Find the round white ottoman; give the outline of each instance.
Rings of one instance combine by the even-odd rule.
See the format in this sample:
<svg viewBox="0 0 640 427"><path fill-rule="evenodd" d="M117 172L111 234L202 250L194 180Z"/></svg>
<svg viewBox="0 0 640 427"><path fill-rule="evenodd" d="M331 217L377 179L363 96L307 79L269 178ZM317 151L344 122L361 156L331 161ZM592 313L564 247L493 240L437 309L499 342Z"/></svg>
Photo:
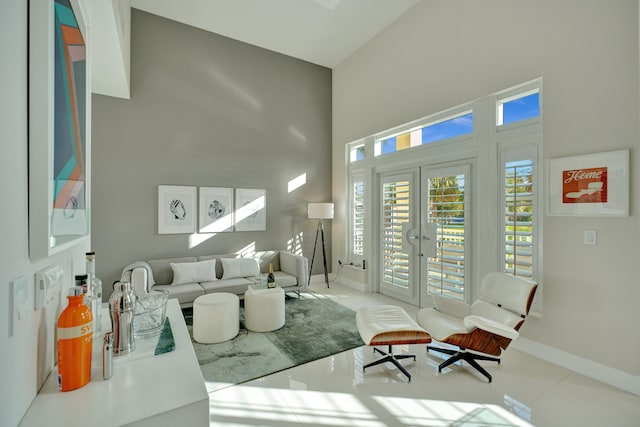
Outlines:
<svg viewBox="0 0 640 427"><path fill-rule="evenodd" d="M229 293L213 293L198 297L194 300L193 307L193 337L195 341L202 343L217 343L226 341L235 337L239 331L239 299L237 295Z"/></svg>
<svg viewBox="0 0 640 427"><path fill-rule="evenodd" d="M276 330L285 325L285 296L284 291L281 287L258 289L250 286L244 295L245 319L245 325L248 330L256 332L266 332Z"/></svg>

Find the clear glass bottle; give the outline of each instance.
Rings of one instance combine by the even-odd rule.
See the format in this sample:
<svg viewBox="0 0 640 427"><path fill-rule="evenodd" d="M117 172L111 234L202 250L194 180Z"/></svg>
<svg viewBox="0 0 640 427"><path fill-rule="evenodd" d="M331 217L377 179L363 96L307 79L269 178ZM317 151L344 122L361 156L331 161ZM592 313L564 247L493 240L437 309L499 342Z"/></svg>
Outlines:
<svg viewBox="0 0 640 427"><path fill-rule="evenodd" d="M75 286L82 287L83 300L84 304L91 309L91 302L89 289L88 284L88 276L85 274L81 274L79 275L75 275Z"/></svg>
<svg viewBox="0 0 640 427"><path fill-rule="evenodd" d="M102 283L100 279L95 276L95 252L86 252L86 270L88 277L87 281L88 281L91 298L91 306L94 323L94 335L98 335L101 331L102 323Z"/></svg>

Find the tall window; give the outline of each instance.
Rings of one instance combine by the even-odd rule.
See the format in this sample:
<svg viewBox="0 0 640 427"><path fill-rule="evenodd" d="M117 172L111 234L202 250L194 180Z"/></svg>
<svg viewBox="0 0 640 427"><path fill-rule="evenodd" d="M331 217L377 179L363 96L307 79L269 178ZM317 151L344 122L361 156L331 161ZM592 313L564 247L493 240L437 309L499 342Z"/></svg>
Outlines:
<svg viewBox="0 0 640 427"><path fill-rule="evenodd" d="M533 277L535 235L534 196L534 175L533 160L525 158L525 160L506 162L504 172L504 271L530 279Z"/></svg>
<svg viewBox="0 0 640 427"><path fill-rule="evenodd" d="M364 250L364 212L365 183L363 176L359 174L353 174L351 182L351 205L350 203L351 219L351 255L362 257L365 255Z"/></svg>

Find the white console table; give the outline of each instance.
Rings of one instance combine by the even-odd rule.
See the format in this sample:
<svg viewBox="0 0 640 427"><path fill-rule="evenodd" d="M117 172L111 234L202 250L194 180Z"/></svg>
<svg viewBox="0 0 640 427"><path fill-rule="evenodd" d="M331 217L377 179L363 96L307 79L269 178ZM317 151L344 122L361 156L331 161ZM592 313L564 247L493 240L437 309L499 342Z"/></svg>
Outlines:
<svg viewBox="0 0 640 427"><path fill-rule="evenodd" d="M175 343L175 350L167 353L136 359L135 349L130 356L114 357L113 374L110 380L102 380L102 338L94 340L91 382L82 388L68 392L60 392L57 387L57 368L53 369L31 406L20 423L20 427L43 426L79 427L96 426L209 426L209 399L203 379L177 299L169 299L167 306L167 312Z"/></svg>

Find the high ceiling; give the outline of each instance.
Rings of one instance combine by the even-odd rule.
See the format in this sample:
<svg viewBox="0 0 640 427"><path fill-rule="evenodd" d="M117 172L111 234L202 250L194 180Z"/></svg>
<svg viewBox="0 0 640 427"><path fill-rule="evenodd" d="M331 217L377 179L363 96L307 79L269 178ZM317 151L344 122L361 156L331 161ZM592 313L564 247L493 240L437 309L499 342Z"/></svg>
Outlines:
<svg viewBox="0 0 640 427"><path fill-rule="evenodd" d="M416 4L420 0L179 0L122 0L111 3L100 0L87 0L91 3L93 52L93 85L94 93L129 98L129 72L128 47L120 45L125 8L131 7L244 42L330 68L334 68Z"/></svg>
<svg viewBox="0 0 640 427"><path fill-rule="evenodd" d="M414 5L419 0L180 0L131 0L132 7L241 41L331 68L336 66Z"/></svg>

